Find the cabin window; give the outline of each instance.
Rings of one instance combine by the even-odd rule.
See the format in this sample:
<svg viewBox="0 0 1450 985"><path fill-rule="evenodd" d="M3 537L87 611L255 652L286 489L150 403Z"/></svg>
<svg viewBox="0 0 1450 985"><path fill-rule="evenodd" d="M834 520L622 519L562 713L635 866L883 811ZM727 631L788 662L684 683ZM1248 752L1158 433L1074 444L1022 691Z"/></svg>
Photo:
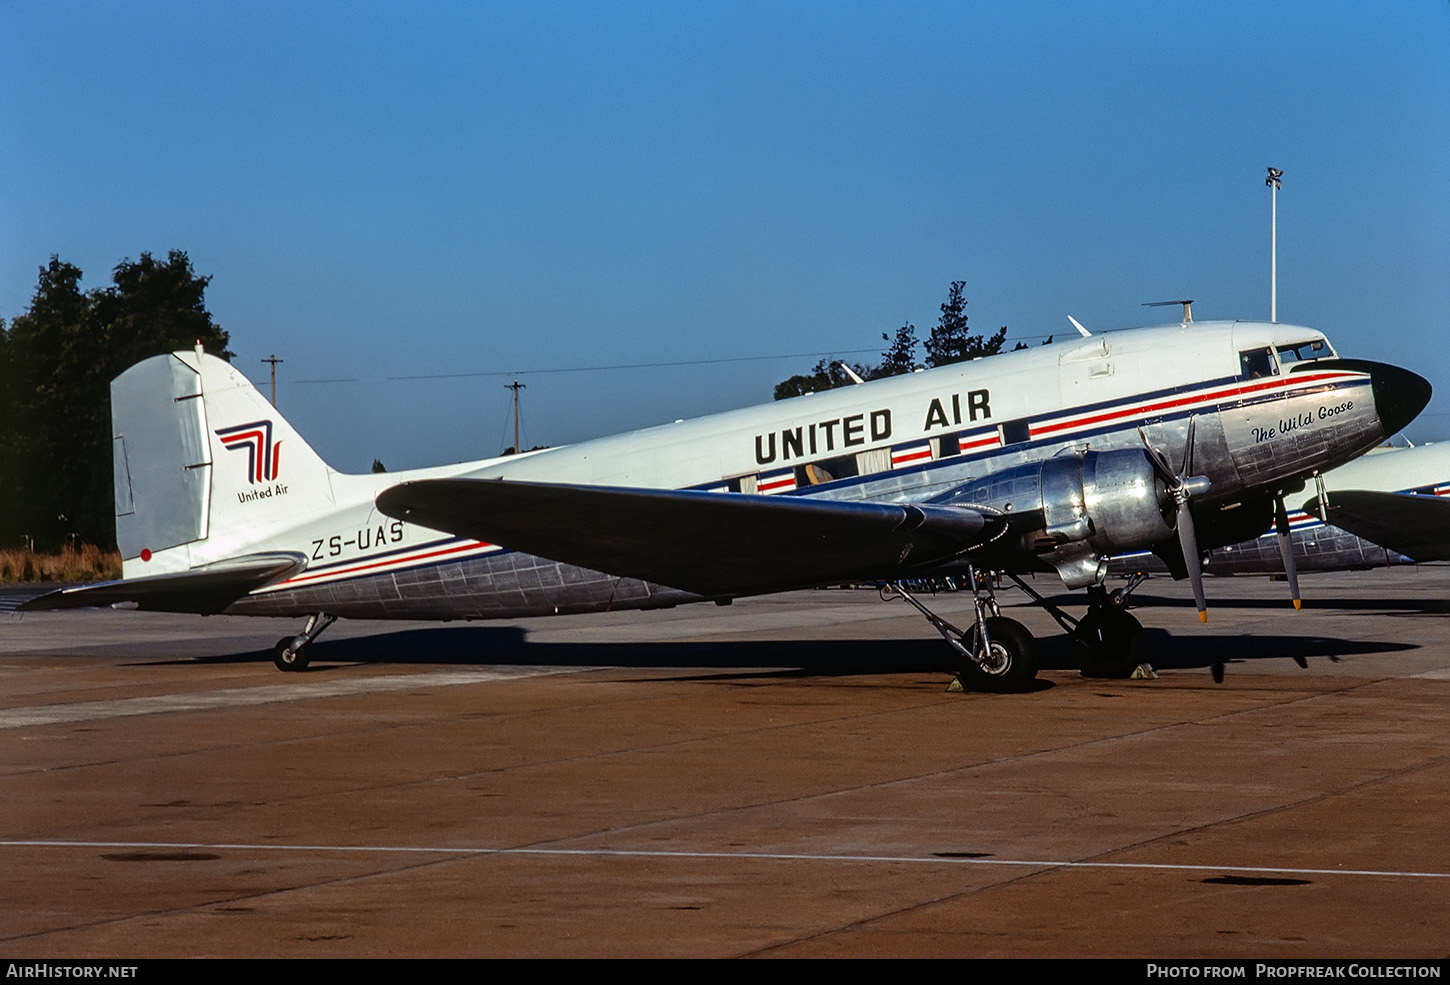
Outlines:
<svg viewBox="0 0 1450 985"><path fill-rule="evenodd" d="M868 475L888 471L892 468L892 450L888 448L881 448L856 454L856 462L859 475Z"/></svg>
<svg viewBox="0 0 1450 985"><path fill-rule="evenodd" d="M714 492L757 493L757 474L751 473L732 477L725 477L717 484L705 487L706 491Z"/></svg>
<svg viewBox="0 0 1450 985"><path fill-rule="evenodd" d="M960 441L960 434L948 434L932 440L938 444L936 455L937 459L955 456L961 454Z"/></svg>
<svg viewBox="0 0 1450 985"><path fill-rule="evenodd" d="M1333 352L1326 341L1321 339L1288 345L1278 346L1277 351L1279 360L1281 364L1306 361L1334 356Z"/></svg>
<svg viewBox="0 0 1450 985"><path fill-rule="evenodd" d="M1004 447L1015 444L1027 442L1030 438L1030 427L1027 419L1018 419L1006 422L998 426L1001 445Z"/></svg>
<svg viewBox="0 0 1450 985"><path fill-rule="evenodd" d="M860 474L858 464L855 455L847 455L795 467L796 484L798 488L808 486L824 484Z"/></svg>
<svg viewBox="0 0 1450 985"><path fill-rule="evenodd" d="M1240 378L1247 379L1255 379L1278 375L1271 350L1266 348L1241 351L1240 356L1241 365Z"/></svg>

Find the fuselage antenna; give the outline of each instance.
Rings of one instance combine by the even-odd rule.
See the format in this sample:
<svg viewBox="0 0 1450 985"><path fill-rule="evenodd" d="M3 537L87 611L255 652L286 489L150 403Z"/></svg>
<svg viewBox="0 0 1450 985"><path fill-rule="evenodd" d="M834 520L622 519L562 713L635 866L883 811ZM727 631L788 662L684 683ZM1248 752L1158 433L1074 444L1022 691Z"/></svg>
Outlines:
<svg viewBox="0 0 1450 985"><path fill-rule="evenodd" d="M1182 305L1183 309L1183 324L1186 325L1193 322L1191 308L1194 299L1181 299L1179 300L1152 302L1144 303L1143 306L1170 306L1176 304Z"/></svg>

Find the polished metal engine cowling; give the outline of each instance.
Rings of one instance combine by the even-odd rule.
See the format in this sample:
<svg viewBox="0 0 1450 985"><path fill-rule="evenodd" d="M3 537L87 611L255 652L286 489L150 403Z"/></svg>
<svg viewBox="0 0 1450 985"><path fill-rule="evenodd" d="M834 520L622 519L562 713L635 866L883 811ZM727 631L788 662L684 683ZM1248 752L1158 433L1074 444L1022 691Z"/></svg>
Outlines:
<svg viewBox="0 0 1450 985"><path fill-rule="evenodd" d="M1141 449L1073 452L1012 468L966 483L938 501L946 505L980 505L1019 517L1013 531L1019 534L1022 548L1057 568L1067 587L1076 588L1100 582L1105 570L1104 560L1108 555L1143 549L1172 536L1174 528L1166 517L1167 494L1146 452Z"/></svg>

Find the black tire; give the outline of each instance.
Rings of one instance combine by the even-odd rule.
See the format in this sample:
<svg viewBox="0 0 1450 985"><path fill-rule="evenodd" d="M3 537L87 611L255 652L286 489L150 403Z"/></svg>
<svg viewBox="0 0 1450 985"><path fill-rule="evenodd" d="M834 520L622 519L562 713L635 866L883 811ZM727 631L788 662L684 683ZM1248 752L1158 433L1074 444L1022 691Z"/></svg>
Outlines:
<svg viewBox="0 0 1450 985"><path fill-rule="evenodd" d="M960 676L961 683L972 690L996 693L1019 693L1030 689L1037 674L1038 662L1036 643L1029 631L1020 622L1004 617L994 617L986 619L986 629L992 652L987 667L973 661L966 661ZM981 647L975 627L962 637L962 642L974 653Z"/></svg>
<svg viewBox="0 0 1450 985"><path fill-rule="evenodd" d="M1109 606L1093 606L1071 634L1080 655L1081 674L1085 677L1120 679L1129 677L1143 661L1145 645L1142 625L1131 613Z"/></svg>
<svg viewBox="0 0 1450 985"><path fill-rule="evenodd" d="M274 663L279 670L286 672L299 672L307 670L310 660L311 642L307 643L297 650L289 654L287 650L296 638L294 635L281 638L274 648Z"/></svg>

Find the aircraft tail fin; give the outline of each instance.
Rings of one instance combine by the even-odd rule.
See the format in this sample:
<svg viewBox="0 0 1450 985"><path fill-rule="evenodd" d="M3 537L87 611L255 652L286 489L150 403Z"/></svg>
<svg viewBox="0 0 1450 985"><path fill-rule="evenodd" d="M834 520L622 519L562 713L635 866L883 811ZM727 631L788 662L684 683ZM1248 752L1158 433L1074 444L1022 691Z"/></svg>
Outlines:
<svg viewBox="0 0 1450 985"><path fill-rule="evenodd" d="M331 470L242 374L225 361L197 350L152 357L131 367L112 382L113 453L117 540L127 578L184 570L222 558L253 553L316 510L333 504Z"/></svg>

